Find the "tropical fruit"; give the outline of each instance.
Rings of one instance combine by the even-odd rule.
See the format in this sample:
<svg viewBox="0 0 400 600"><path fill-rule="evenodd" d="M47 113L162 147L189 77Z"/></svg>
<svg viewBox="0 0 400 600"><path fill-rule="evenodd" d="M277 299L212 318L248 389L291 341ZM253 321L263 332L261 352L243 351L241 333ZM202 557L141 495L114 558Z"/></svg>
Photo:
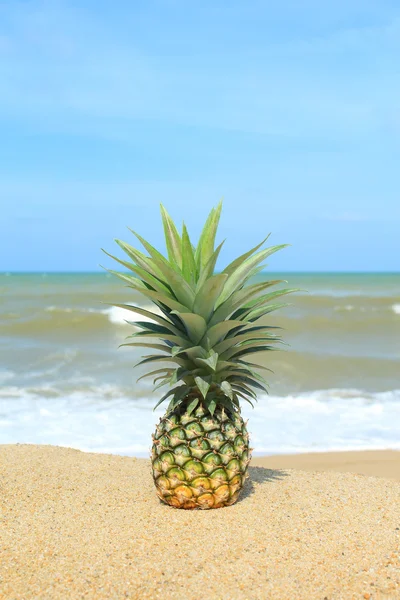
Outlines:
<svg viewBox="0 0 400 600"><path fill-rule="evenodd" d="M282 342L274 327L259 320L284 305L270 302L295 290L291 289L265 290L282 281L261 281L251 284L247 283L263 269L262 263L267 257L286 246L282 245L260 249L268 238L232 262L220 272L214 272L222 244L215 249L215 239L221 211L221 203L209 215L196 247L192 243L184 224L181 236L165 208L161 207L168 257L164 256L137 233L132 232L147 251L146 255L125 242L115 240L129 258L129 262L110 255L133 274L110 271L155 304L156 313L135 305L115 304L147 319L129 322L139 330L129 336L124 345L146 347L158 353L145 355L138 365L158 366L141 377L154 376L155 389L168 386L168 390L154 407L169 399L169 404L154 433L151 458L153 475L158 496L164 502L178 508L216 508L233 504L243 487L250 459L249 436L241 415L240 401L257 401L256 390L267 391L267 382L258 372L266 368L248 361L249 355L276 349L276 344Z"/></svg>

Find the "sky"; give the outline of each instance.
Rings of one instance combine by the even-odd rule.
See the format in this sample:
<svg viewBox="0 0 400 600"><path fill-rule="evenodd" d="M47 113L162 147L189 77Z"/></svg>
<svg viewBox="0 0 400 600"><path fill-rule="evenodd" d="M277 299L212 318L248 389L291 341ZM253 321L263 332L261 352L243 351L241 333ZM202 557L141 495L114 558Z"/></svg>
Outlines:
<svg viewBox="0 0 400 600"><path fill-rule="evenodd" d="M159 203L163 203L179 225L184 220L195 240L210 209L224 197L219 239L226 239L222 260L226 262L255 245L271 231L271 244L288 243L292 245L270 259L270 271L400 271L400 3L396 0L279 0L204 0L195 3L184 0L23 0L0 1L0 271L93 271L112 264L99 248L118 253L114 237L134 243L128 225L163 250Z"/></svg>

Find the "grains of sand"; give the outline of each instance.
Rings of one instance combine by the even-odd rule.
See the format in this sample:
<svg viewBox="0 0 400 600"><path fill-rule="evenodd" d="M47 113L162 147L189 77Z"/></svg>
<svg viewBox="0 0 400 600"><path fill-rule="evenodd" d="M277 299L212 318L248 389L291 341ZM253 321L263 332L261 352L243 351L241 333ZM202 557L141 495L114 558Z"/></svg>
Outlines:
<svg viewBox="0 0 400 600"><path fill-rule="evenodd" d="M206 511L183 511L161 504L154 492L149 461L110 455L91 454L53 446L0 445L0 598L5 600L146 599L300 600L400 598L400 482L353 474L309 472L251 467L249 480L239 501L231 507Z"/></svg>

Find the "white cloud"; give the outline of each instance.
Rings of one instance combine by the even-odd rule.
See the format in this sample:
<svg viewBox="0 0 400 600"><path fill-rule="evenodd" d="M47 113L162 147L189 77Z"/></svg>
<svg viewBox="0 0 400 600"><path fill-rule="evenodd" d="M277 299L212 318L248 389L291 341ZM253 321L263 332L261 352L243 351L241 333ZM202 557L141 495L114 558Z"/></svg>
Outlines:
<svg viewBox="0 0 400 600"><path fill-rule="evenodd" d="M268 31L263 46L255 44L244 51L232 44L215 56L207 50L206 41L200 57L193 51L189 56L152 51L136 33L129 41L96 13L91 13L66 3L37 1L19 3L14 0L3 5L0 15L6 24L0 42L0 110L5 117L26 120L38 128L73 131L113 130L112 119L151 119L196 126L247 131L284 136L313 136L347 140L377 132L399 118L400 88L396 75L400 52L400 22L394 14L383 25L334 30L302 39L268 41ZM158 33L157 25L149 34L156 41ZM176 33L159 30L161 35L173 37Z"/></svg>

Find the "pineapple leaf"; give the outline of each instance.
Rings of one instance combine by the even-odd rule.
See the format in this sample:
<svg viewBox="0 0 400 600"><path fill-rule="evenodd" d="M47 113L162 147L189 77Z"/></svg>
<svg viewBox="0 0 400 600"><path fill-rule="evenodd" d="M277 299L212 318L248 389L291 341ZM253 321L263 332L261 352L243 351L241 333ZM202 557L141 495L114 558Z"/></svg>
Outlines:
<svg viewBox="0 0 400 600"><path fill-rule="evenodd" d="M218 275L211 276L201 287L196 294L193 307L193 311L199 314L208 322L214 311L214 306L228 278L228 274L216 274Z"/></svg>
<svg viewBox="0 0 400 600"><path fill-rule="evenodd" d="M224 360L234 359L235 360L240 357L245 355L259 352L272 351L278 350L272 346L267 345L263 342L256 342L248 347L244 346L245 347L235 347L225 352L221 357Z"/></svg>
<svg viewBox="0 0 400 600"><path fill-rule="evenodd" d="M241 382L232 382L231 384L233 389L236 391L248 396L252 397L253 400L257 402L257 398L256 394L253 390L243 383Z"/></svg>
<svg viewBox="0 0 400 600"><path fill-rule="evenodd" d="M216 233L222 208L222 202L221 200L216 209L212 209L206 221L197 246L195 257L196 262L200 270L205 267L212 256L214 251L214 246Z"/></svg>
<svg viewBox="0 0 400 600"><path fill-rule="evenodd" d="M230 379L231 382L236 382L242 384L248 384L248 385L259 389L265 392L267 392L268 391L266 387L251 377L244 376L239 373L238 375L233 375Z"/></svg>
<svg viewBox="0 0 400 600"><path fill-rule="evenodd" d="M180 269L182 266L182 242L178 232L175 225L173 221L162 204L160 204L161 213L163 224L166 243L169 259L172 264L176 264Z"/></svg>
<svg viewBox="0 0 400 600"><path fill-rule="evenodd" d="M232 319L234 311L238 312L243 306L244 302L258 294L265 289L277 283L268 281L239 289L235 292L224 302L217 308L210 322L210 326L225 319L231 315Z"/></svg>
<svg viewBox="0 0 400 600"><path fill-rule="evenodd" d="M132 287L142 293L143 293L143 283L136 277L132 277L134 276L124 274L114 270L108 269L104 267L102 267L104 270L114 275L126 283L128 283L128 287Z"/></svg>
<svg viewBox="0 0 400 600"><path fill-rule="evenodd" d="M238 363L246 366L247 367L254 369L258 369L268 371L272 373L273 373L273 371L265 366L254 363L249 362L238 359L237 362Z"/></svg>
<svg viewBox="0 0 400 600"><path fill-rule="evenodd" d="M186 413L190 416L199 404L200 400L198 397L195 397L195 398L191 400L187 406Z"/></svg>
<svg viewBox="0 0 400 600"><path fill-rule="evenodd" d="M263 334L255 335L255 333L246 331L241 335L237 335L232 337L228 337L224 340L215 346L215 351L222 355L226 351L232 347L237 346L241 343L245 342L256 341L268 340L273 339Z"/></svg>
<svg viewBox="0 0 400 600"><path fill-rule="evenodd" d="M163 255L159 252L143 238L138 234L132 230L131 231L136 236L152 257L155 264L159 268L169 285L178 301L188 308L192 309L195 294L188 283L183 277L181 273L173 269Z"/></svg>
<svg viewBox="0 0 400 600"><path fill-rule="evenodd" d="M207 324L203 317L197 314L187 312L183 313L176 311L172 311L172 314L176 314L181 320L186 329L188 336L192 342L196 344L202 339L207 328Z"/></svg>
<svg viewBox="0 0 400 600"><path fill-rule="evenodd" d="M171 322L157 314L142 308L130 305L122 304L113 304L112 306L118 307L139 314L148 318L168 328L179 335L185 333L182 327L179 331Z"/></svg>
<svg viewBox="0 0 400 600"><path fill-rule="evenodd" d="M171 289L162 281L157 277L153 276L149 271L131 263L122 260L103 250L108 256L112 258L119 263L128 268L133 272L145 282L149 284L152 288L166 294L171 295ZM115 274L117 272L109 271Z"/></svg>
<svg viewBox="0 0 400 600"><path fill-rule="evenodd" d="M183 361L179 361L177 358L173 358L169 356L153 355L149 355L147 356L146 356L140 361L134 365L134 368L138 366L152 362L161 362L165 361L171 363L175 363L182 365L180 366L184 366Z"/></svg>
<svg viewBox="0 0 400 600"><path fill-rule="evenodd" d="M288 246L284 243L283 245L273 246L263 250L248 258L236 269L229 275L229 278L216 304L217 307L230 297L240 284L243 283L243 280L251 269L270 255Z"/></svg>
<svg viewBox="0 0 400 600"><path fill-rule="evenodd" d="M168 327L155 323L151 321L125 321L129 324L136 327L151 333L155 333L160 334L160 338L164 334L168 335L172 333L179 336L182 332L180 331L172 325L168 326Z"/></svg>
<svg viewBox="0 0 400 600"><path fill-rule="evenodd" d="M213 398L209 399L211 400L205 401L207 409L208 409L212 417L214 415L217 405L217 403L215 399Z"/></svg>
<svg viewBox="0 0 400 600"><path fill-rule="evenodd" d="M197 267L194 254L193 249L185 224L183 224L182 239L182 273L185 280L190 284L194 284L197 280Z"/></svg>
<svg viewBox="0 0 400 600"><path fill-rule="evenodd" d="M148 372L143 375L136 380L136 382L138 382L143 379L150 376L157 374L162 372L171 373L175 370L171 368L163 367L165 368L155 370L150 372Z"/></svg>
<svg viewBox="0 0 400 600"><path fill-rule="evenodd" d="M189 389L186 385L181 385L181 386L173 388L166 393L157 403L153 409L153 411L163 402L170 396L174 394L174 399L177 400L178 398L181 399Z"/></svg>
<svg viewBox="0 0 400 600"><path fill-rule="evenodd" d="M174 357L179 354L186 351L186 349L179 346L174 346L171 351L171 355Z"/></svg>
<svg viewBox="0 0 400 600"><path fill-rule="evenodd" d="M205 266L201 271L198 280L196 290L200 290L206 281L213 275L216 263L220 252L224 243L224 240L217 248L214 252Z"/></svg>
<svg viewBox="0 0 400 600"><path fill-rule="evenodd" d="M214 352L209 357L205 359L203 358L195 358L194 360L195 364L199 365L200 362L200 366L204 365L210 369L215 372L217 366L218 360L218 354Z"/></svg>
<svg viewBox="0 0 400 600"><path fill-rule="evenodd" d="M207 354L205 350L202 346L195 346L185 349L185 352L190 359L194 361L195 359L199 358L203 358L207 357Z"/></svg>
<svg viewBox="0 0 400 600"><path fill-rule="evenodd" d="M269 302L273 299L292 293L300 291L300 288L287 288L283 289L280 289L258 297L250 301L243 305L243 309L252 309L257 308L262 305Z"/></svg>
<svg viewBox="0 0 400 600"><path fill-rule="evenodd" d="M256 246L249 251L240 256L232 262L225 268L223 272L228 274L230 275L237 270L240 265L255 252L267 241L271 234L268 234L264 240Z"/></svg>
<svg viewBox="0 0 400 600"><path fill-rule="evenodd" d="M170 378L166 377L168 378L162 378L162 381L153 387L153 392L168 384L170 384ZM153 381L154 385L156 380ZM161 378L156 378L159 379Z"/></svg>
<svg viewBox="0 0 400 600"><path fill-rule="evenodd" d="M233 399L233 391L230 383L226 380L220 384L220 387L224 394L230 398L232 401Z"/></svg>
<svg viewBox="0 0 400 600"><path fill-rule="evenodd" d="M292 305L289 303L282 303L278 304L270 305L253 310L246 315L242 320L249 322L253 322L266 315L274 311Z"/></svg>
<svg viewBox="0 0 400 600"><path fill-rule="evenodd" d="M205 401L210 385L209 378L207 377L196 376L194 379L197 386L200 392L204 399Z"/></svg>
<svg viewBox="0 0 400 600"><path fill-rule="evenodd" d="M156 338L160 339L168 345L170 344L183 346L187 344L187 340L174 335L167 335L163 334L161 335L157 333L151 333L147 331L140 331L126 337L127 340L131 339L140 338ZM127 346L131 344L126 342L120 346Z"/></svg>
<svg viewBox="0 0 400 600"><path fill-rule="evenodd" d="M246 325L242 322L237 320L228 320L224 321L212 326L207 332L207 337L209 341L210 347L213 347L224 337L232 330L238 327L243 327Z"/></svg>
<svg viewBox="0 0 400 600"><path fill-rule="evenodd" d="M130 343L129 346L145 347L154 349L169 353L171 354L171 350L168 346L159 344L146 343L142 342L139 342L135 343ZM127 344L121 344L119 347L126 345Z"/></svg>
<svg viewBox="0 0 400 600"><path fill-rule="evenodd" d="M144 247L146 254L119 239L115 240L132 262L117 258L105 252L132 274L106 270L120 278L131 288L153 302L157 309L152 310L128 304L113 304L142 316L142 321L126 321L137 328L122 346L149 348L159 354L144 355L137 365L152 369L137 380L154 375L155 390L168 385L171 389L158 401L156 407L169 398L168 412L183 402L187 413L191 415L201 402L212 416L218 408L231 412L240 411L239 398L253 405L260 390L267 393L268 382L258 372L269 368L245 360L249 354L277 350L275 345L283 343L279 335L271 330L280 328L255 323L260 319L287 304L272 304L276 298L300 290L287 288L271 292L266 289L283 281L279 280L248 284L251 279L265 268L264 259L288 245L284 244L262 249L265 240L229 264L222 273L213 274L223 244L214 249L216 235L222 207L221 203L209 214L195 248L184 223L181 236L165 208L161 205L161 214L167 249L167 258L138 234L131 230ZM150 363L164 363L168 366L156 368Z"/></svg>
<svg viewBox="0 0 400 600"><path fill-rule="evenodd" d="M124 260L118 258L113 255L107 251L105 249L101 248L102 252L103 252L108 256L119 263L124 266L128 269L134 271L135 267L136 269L136 264L128 262Z"/></svg>
<svg viewBox="0 0 400 600"><path fill-rule="evenodd" d="M160 278L163 275L150 258L146 256L142 253L130 245L118 239L113 240L118 244L123 251L136 263L136 265L149 272L156 277Z"/></svg>
<svg viewBox="0 0 400 600"><path fill-rule="evenodd" d="M153 290L145 289L144 290L140 289L138 291L149 298L155 303L159 303L164 305L168 308L172 310L176 310L185 312L187 309L187 307L180 303L175 299L171 298L171 297Z"/></svg>
<svg viewBox="0 0 400 600"><path fill-rule="evenodd" d="M235 394L243 399L249 403L252 407L254 410L254 404L253 404L245 393L241 393L240 391L237 391L236 387L234 387L235 391Z"/></svg>

